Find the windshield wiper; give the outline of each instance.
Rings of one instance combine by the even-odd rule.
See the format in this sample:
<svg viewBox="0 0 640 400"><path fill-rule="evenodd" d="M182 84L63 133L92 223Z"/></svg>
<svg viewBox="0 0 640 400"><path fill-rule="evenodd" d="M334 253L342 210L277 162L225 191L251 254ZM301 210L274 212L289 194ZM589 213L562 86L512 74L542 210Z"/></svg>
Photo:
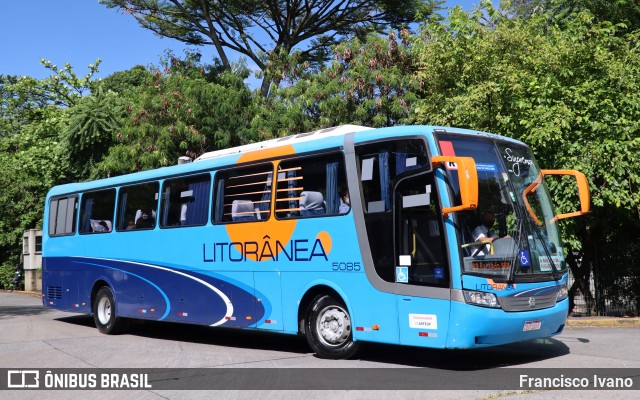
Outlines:
<svg viewBox="0 0 640 400"><path fill-rule="evenodd" d="M548 259L552 269L552 273L553 277L554 280L558 280L560 279L558 270L556 267L551 255L547 242L540 231L537 226L534 226L533 229L534 233L538 236L540 241L542 244L543 249Z"/></svg>
<svg viewBox="0 0 640 400"><path fill-rule="evenodd" d="M521 218L518 212L516 212L516 215L519 220L518 223L517 236L518 234L517 246L517 250L519 254L522 245L523 237L525 237L525 233L523 227L523 223ZM513 283L515 280L515 276L514 278L516 265L518 261L518 257L514 256L510 266L508 277L508 282Z"/></svg>

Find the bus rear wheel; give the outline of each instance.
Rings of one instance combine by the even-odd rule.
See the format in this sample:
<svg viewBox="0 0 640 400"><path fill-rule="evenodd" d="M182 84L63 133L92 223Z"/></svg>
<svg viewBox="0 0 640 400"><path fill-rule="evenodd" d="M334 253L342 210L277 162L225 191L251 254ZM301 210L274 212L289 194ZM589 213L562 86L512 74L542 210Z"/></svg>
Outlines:
<svg viewBox="0 0 640 400"><path fill-rule="evenodd" d="M115 309L115 303L112 291L108 286L103 286L98 290L93 303L93 313L95 324L100 332L106 334L117 334L122 332L125 328L126 324L126 320L120 317L117 317Z"/></svg>
<svg viewBox="0 0 640 400"><path fill-rule="evenodd" d="M352 321L349 313L345 305L341 302L328 295L321 295L316 297L309 307L305 321L305 335L309 344L318 357L329 359L347 359L353 357L358 351L360 346L360 342L354 342L352 332Z"/></svg>

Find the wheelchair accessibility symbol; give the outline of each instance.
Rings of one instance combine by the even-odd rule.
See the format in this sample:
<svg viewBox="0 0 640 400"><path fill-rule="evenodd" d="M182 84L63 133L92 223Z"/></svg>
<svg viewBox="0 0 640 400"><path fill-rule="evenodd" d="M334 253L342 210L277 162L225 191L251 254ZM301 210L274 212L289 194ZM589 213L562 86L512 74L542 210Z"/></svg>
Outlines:
<svg viewBox="0 0 640 400"><path fill-rule="evenodd" d="M408 267L396 267L396 282L399 283L408 283Z"/></svg>
<svg viewBox="0 0 640 400"><path fill-rule="evenodd" d="M519 253L520 265L524 267L525 266L530 266L531 262L530 263L529 251L527 250L520 250Z"/></svg>

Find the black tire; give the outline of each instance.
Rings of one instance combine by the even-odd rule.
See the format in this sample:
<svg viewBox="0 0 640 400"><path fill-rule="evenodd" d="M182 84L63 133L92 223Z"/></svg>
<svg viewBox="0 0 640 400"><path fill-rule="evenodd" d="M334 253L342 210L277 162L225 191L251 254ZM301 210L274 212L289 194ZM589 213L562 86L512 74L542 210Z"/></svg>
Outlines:
<svg viewBox="0 0 640 400"><path fill-rule="evenodd" d="M309 344L318 357L329 359L347 359L355 356L360 347L360 342L354 342L352 333L353 325L347 308L342 302L335 299L329 295L319 295L312 302L307 312L305 320L305 335Z"/></svg>
<svg viewBox="0 0 640 400"><path fill-rule="evenodd" d="M98 291L95 297L92 309L95 325L101 333L108 334L117 334L122 332L125 330L128 321L123 318L116 315L116 310L115 303L112 291L108 286L103 286Z"/></svg>

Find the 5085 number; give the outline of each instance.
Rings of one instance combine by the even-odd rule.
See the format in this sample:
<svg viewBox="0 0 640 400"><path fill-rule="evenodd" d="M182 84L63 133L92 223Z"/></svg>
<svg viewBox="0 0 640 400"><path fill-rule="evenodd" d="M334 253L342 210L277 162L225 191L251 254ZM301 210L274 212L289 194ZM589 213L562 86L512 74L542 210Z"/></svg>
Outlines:
<svg viewBox="0 0 640 400"><path fill-rule="evenodd" d="M356 272L361 270L361 263L359 262L333 262L332 265L332 270L337 271L345 271L350 272L354 271Z"/></svg>

